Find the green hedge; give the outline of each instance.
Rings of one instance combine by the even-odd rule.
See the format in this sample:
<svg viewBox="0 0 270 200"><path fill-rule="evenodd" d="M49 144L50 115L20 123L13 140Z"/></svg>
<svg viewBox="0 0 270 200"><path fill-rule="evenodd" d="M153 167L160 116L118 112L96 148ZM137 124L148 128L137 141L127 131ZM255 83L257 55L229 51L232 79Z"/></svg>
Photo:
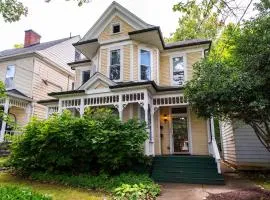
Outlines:
<svg viewBox="0 0 270 200"><path fill-rule="evenodd" d="M32 173L30 177L33 181L34 180L45 182L59 183L65 185L82 188L99 190L107 192L112 193L114 199L125 199L129 200L150 199L148 200L155 199L160 193L160 189L159 185L154 183L153 181L148 175L144 174L124 173L117 176L111 176L103 174L97 176L83 175L73 176L75 175L68 175L64 174L58 175L47 173Z"/></svg>
<svg viewBox="0 0 270 200"><path fill-rule="evenodd" d="M94 110L90 109L86 111L84 116L80 118L72 115L71 112L66 111L59 115L55 115L46 120L42 120L34 119L26 126L23 137L16 141L12 144L10 162L13 167L17 170L27 172L38 171L61 172L71 172L75 173L86 172L96 172L94 173L105 172L111 174L131 170L135 166L141 168L152 162L144 155L143 145L148 136L146 130L145 123L142 123L135 119L129 120L126 122L121 122L118 117L109 109L100 108Z"/></svg>
<svg viewBox="0 0 270 200"><path fill-rule="evenodd" d="M0 186L0 200L52 200L52 198L38 193L34 192L31 190L27 188L22 188L14 186Z"/></svg>

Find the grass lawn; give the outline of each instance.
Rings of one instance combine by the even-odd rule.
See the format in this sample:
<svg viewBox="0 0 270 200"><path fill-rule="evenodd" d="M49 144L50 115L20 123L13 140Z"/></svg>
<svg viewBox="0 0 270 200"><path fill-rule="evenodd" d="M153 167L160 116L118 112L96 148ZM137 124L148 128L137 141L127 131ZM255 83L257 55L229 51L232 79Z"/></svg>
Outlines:
<svg viewBox="0 0 270 200"><path fill-rule="evenodd" d="M13 185L31 188L32 189L37 192L50 195L53 199L54 200L103 200L105 195L97 192L89 191L81 189L74 188L66 186L55 185L51 184L40 183L38 182L25 180L11 175L5 172L0 172L0 185Z"/></svg>

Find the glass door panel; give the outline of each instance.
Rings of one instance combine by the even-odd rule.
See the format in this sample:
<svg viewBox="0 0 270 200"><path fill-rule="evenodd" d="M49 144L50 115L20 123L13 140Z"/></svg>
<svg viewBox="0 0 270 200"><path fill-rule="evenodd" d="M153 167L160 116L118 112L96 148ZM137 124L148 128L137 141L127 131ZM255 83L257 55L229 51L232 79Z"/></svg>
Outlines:
<svg viewBox="0 0 270 200"><path fill-rule="evenodd" d="M172 118L173 137L173 141L174 153L189 153L188 132L187 121L187 117L179 116Z"/></svg>

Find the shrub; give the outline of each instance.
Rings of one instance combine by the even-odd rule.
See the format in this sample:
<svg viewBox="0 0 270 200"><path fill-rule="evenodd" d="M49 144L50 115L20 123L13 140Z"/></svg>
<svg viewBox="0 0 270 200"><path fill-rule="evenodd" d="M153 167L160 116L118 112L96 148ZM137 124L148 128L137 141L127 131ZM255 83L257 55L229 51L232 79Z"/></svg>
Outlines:
<svg viewBox="0 0 270 200"><path fill-rule="evenodd" d="M108 109L101 108L94 110L90 109L86 111L84 116L80 118L72 115L71 112L66 111L59 115L54 115L46 120L33 119L25 128L23 137L16 141L12 144L10 162L13 167L17 170L25 172L35 171L66 172L100 172L115 173L121 171L126 171L131 170L132 166L137 166L146 162L143 152L143 144L147 137L147 133L145 129L145 124L133 119L126 122L122 122Z"/></svg>
<svg viewBox="0 0 270 200"><path fill-rule="evenodd" d="M40 181L56 183L60 183L60 184L83 188L92 189L102 190L113 194L114 199L125 199L130 200L135 199L133 200L146 199L156 199L154 198L160 194L160 188L158 184L155 184L149 176L145 174L123 173L118 176L111 176L104 174L93 176L87 175L87 174L75 176L74 175L58 174L58 175L46 173L32 173L30 177L31 179Z"/></svg>
<svg viewBox="0 0 270 200"><path fill-rule="evenodd" d="M51 200L52 198L45 195L44 195L34 192L27 188L21 188L13 186L0 186L0 200L37 200Z"/></svg>

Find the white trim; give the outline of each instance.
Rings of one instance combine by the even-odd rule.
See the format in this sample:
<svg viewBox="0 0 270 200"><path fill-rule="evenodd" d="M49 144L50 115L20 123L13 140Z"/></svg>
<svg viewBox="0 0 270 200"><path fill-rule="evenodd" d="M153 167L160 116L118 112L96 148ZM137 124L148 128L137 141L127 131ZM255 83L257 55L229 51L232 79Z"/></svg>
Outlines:
<svg viewBox="0 0 270 200"><path fill-rule="evenodd" d="M141 63L140 52L141 50L145 50L150 52L150 80L154 80L153 77L153 49L147 47L143 45L138 45L138 53L137 51L138 55L138 80L139 82L148 81L146 80L141 80L141 70L140 61Z"/></svg>
<svg viewBox="0 0 270 200"><path fill-rule="evenodd" d="M158 118L157 122L158 120L157 127L158 125L157 132L159 140L159 154L161 155L162 154L162 150L161 139L162 141L160 130L160 119L161 121L160 116L160 107L157 111Z"/></svg>
<svg viewBox="0 0 270 200"><path fill-rule="evenodd" d="M97 71L100 72L101 72L101 48L99 48L98 52L99 51L98 56L97 60L98 58L98 64Z"/></svg>
<svg viewBox="0 0 270 200"><path fill-rule="evenodd" d="M157 63L156 61L157 65L156 68L157 66L156 72L157 70L157 85L161 84L160 83L160 73L159 75L160 71L160 53L158 48L156 49L157 53L157 57L156 55Z"/></svg>
<svg viewBox="0 0 270 200"><path fill-rule="evenodd" d="M100 48L103 49L105 49L117 47L131 44L132 44L136 43L130 40L126 41L120 41L119 40L119 38L116 39L108 40L107 39L105 44L104 42ZM114 43L113 44L111 43L116 41L118 41L120 42ZM109 40L110 42L108 42Z"/></svg>
<svg viewBox="0 0 270 200"><path fill-rule="evenodd" d="M133 61L134 57L133 52L134 54L133 48L133 44L131 44L130 47L130 81L133 81L134 79L134 71L133 73L134 69L134 59Z"/></svg>
<svg viewBox="0 0 270 200"><path fill-rule="evenodd" d="M183 57L184 69L184 86L187 80L187 57L186 53L180 53L178 54L174 54L170 56L170 64L169 68L170 66L169 72L170 70L170 82L171 86L179 86L174 84L173 83L173 58L182 57Z"/></svg>
<svg viewBox="0 0 270 200"><path fill-rule="evenodd" d="M124 65L124 51L123 53L124 49L123 46L116 46L112 47L108 49L107 58L107 65L108 63L107 70L107 76L110 80L110 64L111 58L110 60L111 55L111 51L120 49L120 79L116 80L112 80L112 81L117 82L122 82L123 80L123 75L124 75L123 73L124 69L123 71Z"/></svg>
<svg viewBox="0 0 270 200"><path fill-rule="evenodd" d="M108 85L115 85L115 83L107 77L104 75L100 73L96 73L95 75L90 78L87 82L78 88L79 89L87 90L86 89L88 88L97 81L99 80L104 83Z"/></svg>
<svg viewBox="0 0 270 200"><path fill-rule="evenodd" d="M187 118L187 123L188 139L188 153L191 154L192 154L192 139L191 122L189 108L188 106L183 106L187 109L187 113L180 114L174 115L176 116L182 116ZM170 145L171 150L171 154L184 154L187 152L180 153L182 152L174 152L174 148L173 133L173 127L172 123L173 119L174 116L172 114L172 108L176 108L180 106L173 106L175 107L170 107L169 110L171 120L170 121L170 126L171 142L170 140L171 146Z"/></svg>
<svg viewBox="0 0 270 200"><path fill-rule="evenodd" d="M205 48L191 48L193 49L188 49L184 50L186 49L176 51L168 52L163 52L162 51L161 56L173 56L178 54L189 53L201 52L201 51L203 52Z"/></svg>
<svg viewBox="0 0 270 200"><path fill-rule="evenodd" d="M111 25L111 35L115 35L123 33L122 30L122 24L120 20L119 21L113 22L109 25ZM119 25L119 32L115 33L113 33L113 29L115 25L116 26L117 25Z"/></svg>
<svg viewBox="0 0 270 200"><path fill-rule="evenodd" d="M191 119L192 121L191 116L191 107L189 106L187 106L188 121L189 138L189 151L191 155L193 154L193 150L192 139L192 128L191 121L192 123Z"/></svg>
<svg viewBox="0 0 270 200"><path fill-rule="evenodd" d="M98 36L105 28L111 21L111 19L115 17L116 15L118 16L136 29L143 29L151 27L148 24L142 20L125 8L116 2L113 2L103 13L101 16L95 23L88 31L80 41L84 41L93 38L97 38Z"/></svg>

